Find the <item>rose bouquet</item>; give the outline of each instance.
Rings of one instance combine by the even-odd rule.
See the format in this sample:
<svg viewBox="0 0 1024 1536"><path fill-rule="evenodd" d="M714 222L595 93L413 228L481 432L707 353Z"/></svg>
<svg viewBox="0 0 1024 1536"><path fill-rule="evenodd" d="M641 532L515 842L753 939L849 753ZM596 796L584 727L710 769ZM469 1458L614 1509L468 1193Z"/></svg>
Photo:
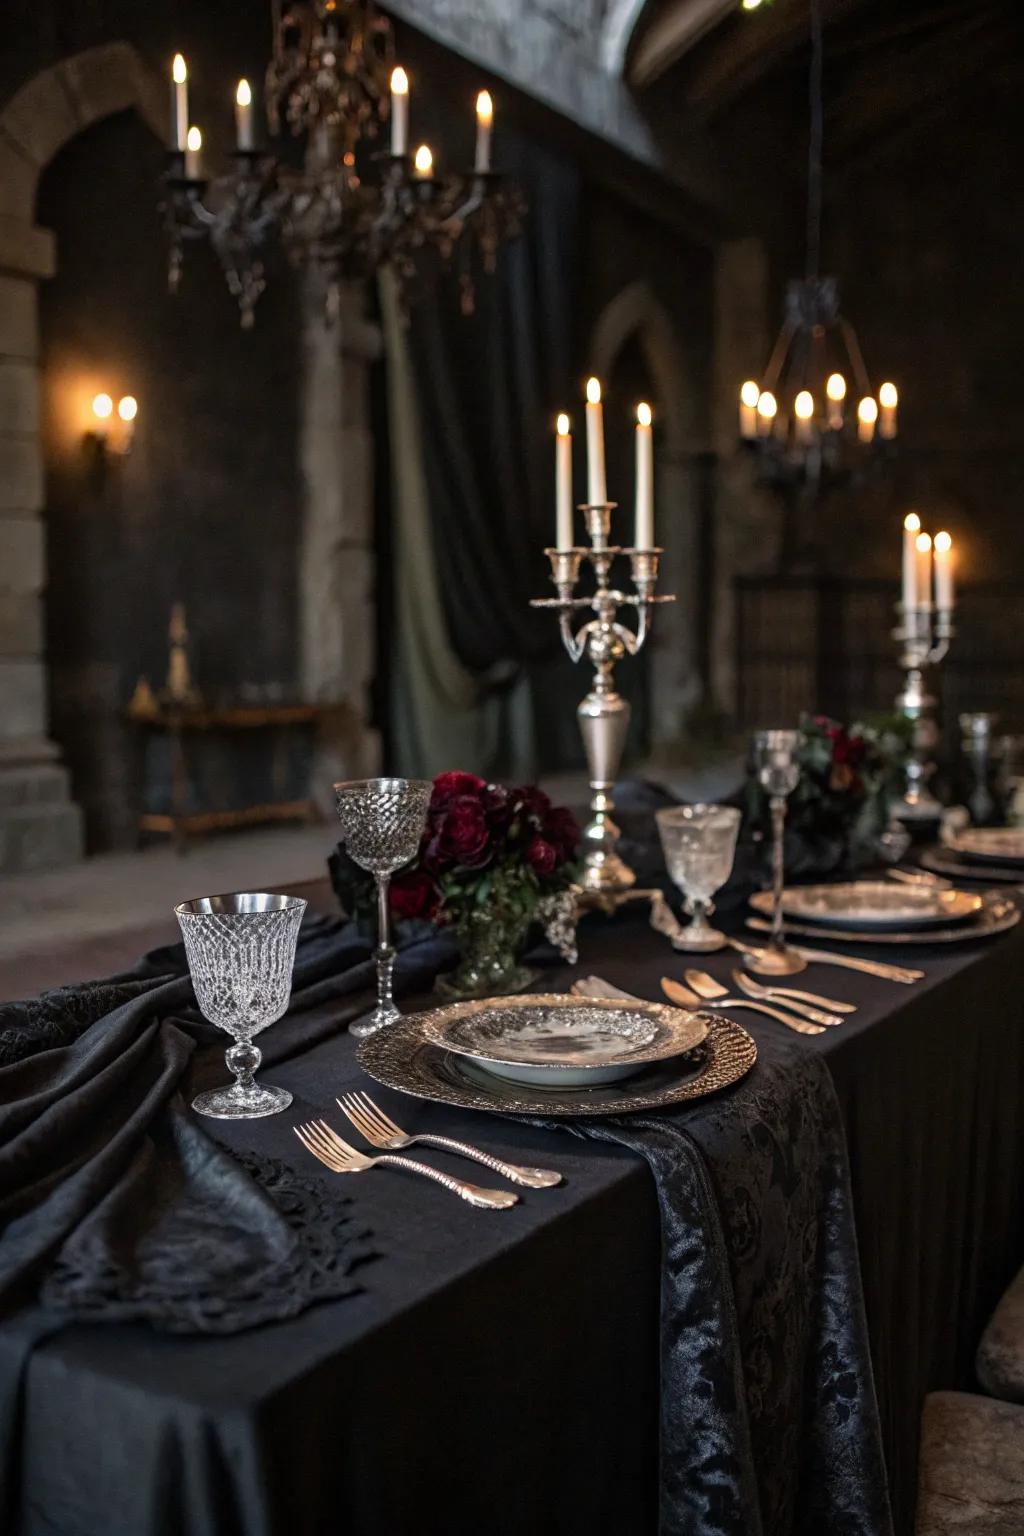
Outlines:
<svg viewBox="0 0 1024 1536"><path fill-rule="evenodd" d="M511 788L489 783L473 774L456 771L440 774L435 780L425 831L416 861L392 878L389 890L390 909L395 920L418 919L451 925L457 938L462 959L456 971L440 983L444 990L463 995L509 991L526 984L530 976L519 965L519 954L531 923L541 919L564 934L580 832L574 816L534 786ZM373 885L339 848L331 862L332 881L345 909L355 916L370 913Z"/></svg>

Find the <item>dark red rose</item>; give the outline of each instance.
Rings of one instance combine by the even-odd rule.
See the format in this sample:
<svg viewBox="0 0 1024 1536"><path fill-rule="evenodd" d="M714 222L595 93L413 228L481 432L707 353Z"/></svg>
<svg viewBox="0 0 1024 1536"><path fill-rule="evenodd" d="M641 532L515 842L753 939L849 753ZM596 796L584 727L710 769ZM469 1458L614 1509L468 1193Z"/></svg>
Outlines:
<svg viewBox="0 0 1024 1536"><path fill-rule="evenodd" d="M551 807L550 798L536 786L524 786L512 791L512 797L516 810L534 829L539 830Z"/></svg>
<svg viewBox="0 0 1024 1536"><path fill-rule="evenodd" d="M454 799L449 803L438 830L437 841L438 853L444 861L470 869L484 868L493 854L493 846L485 812L479 799L472 795L465 795Z"/></svg>
<svg viewBox="0 0 1024 1536"><path fill-rule="evenodd" d="M546 817L541 831L544 839L554 845L558 854L559 863L564 862L573 856L578 845L580 837L580 829L575 817L567 807L551 807Z"/></svg>
<svg viewBox="0 0 1024 1536"><path fill-rule="evenodd" d="M481 799L488 822L493 834L503 838L513 818L515 811L514 803L509 790L502 785L488 784L481 794Z"/></svg>
<svg viewBox="0 0 1024 1536"><path fill-rule="evenodd" d="M551 874L559 861L558 852L554 845L536 833L530 840L526 849L526 857L533 870L540 876Z"/></svg>
<svg viewBox="0 0 1024 1536"><path fill-rule="evenodd" d="M434 780L431 801L431 808L443 809L452 799L466 795L480 794L487 787L484 780L475 775L460 771L449 771L436 776Z"/></svg>
<svg viewBox="0 0 1024 1536"><path fill-rule="evenodd" d="M440 897L433 881L427 873L421 870L412 870L394 877L389 888L389 906L392 916L398 919L422 918L428 920L434 917L439 905Z"/></svg>

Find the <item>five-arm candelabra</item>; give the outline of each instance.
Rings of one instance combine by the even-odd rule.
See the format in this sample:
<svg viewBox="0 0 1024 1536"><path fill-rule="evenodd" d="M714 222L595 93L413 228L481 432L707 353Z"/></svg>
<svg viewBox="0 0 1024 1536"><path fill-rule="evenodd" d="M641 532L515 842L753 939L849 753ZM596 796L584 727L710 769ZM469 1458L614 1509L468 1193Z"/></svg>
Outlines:
<svg viewBox="0 0 1024 1536"><path fill-rule="evenodd" d="M926 602L912 605L898 603L899 622L892 635L900 647L900 664L906 675L903 687L896 699L896 709L912 723L911 755L906 766L906 789L895 813L900 819L920 821L938 819L942 806L929 789L928 782L935 770L934 754L939 741L936 699L928 689L924 670L941 662L947 653L954 634L952 607L938 607Z"/></svg>
<svg viewBox="0 0 1024 1536"><path fill-rule="evenodd" d="M576 710L589 769L592 817L583 832L583 870L580 882L587 900L610 909L634 886L636 875L615 850L619 832L611 816L614 808L612 794L621 761L630 717L630 704L615 690L613 674L616 662L641 650L648 636L653 604L675 601L674 596L655 594L661 548L623 548L608 544L614 502L582 505L590 548L546 549L558 597L532 600L531 606L557 610L564 647L575 663L585 656L594 668L593 684ZM608 585L612 564L620 554L629 557L635 592L624 592ZM592 595L574 596L583 560L587 560L595 572L596 588ZM635 632L617 620L618 609L624 606L636 607L638 618ZM574 633L573 616L576 611L590 609L594 615Z"/></svg>

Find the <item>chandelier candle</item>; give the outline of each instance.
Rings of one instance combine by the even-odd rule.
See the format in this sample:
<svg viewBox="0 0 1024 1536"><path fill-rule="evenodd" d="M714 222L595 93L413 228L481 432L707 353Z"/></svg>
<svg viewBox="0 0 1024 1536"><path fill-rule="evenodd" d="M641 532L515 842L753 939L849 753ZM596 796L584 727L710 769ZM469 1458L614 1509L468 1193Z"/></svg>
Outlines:
<svg viewBox="0 0 1024 1536"><path fill-rule="evenodd" d="M237 147L239 151L250 152L254 149L253 125L252 92L247 80L243 79L238 82L236 93L236 106L235 110Z"/></svg>
<svg viewBox="0 0 1024 1536"><path fill-rule="evenodd" d="M588 485L588 503L592 506L607 505L607 497L601 385L596 378L592 377L586 383L586 421Z"/></svg>
<svg viewBox="0 0 1024 1536"><path fill-rule="evenodd" d="M915 511L905 517L902 532L902 600L897 609L899 621L893 635L900 647L900 663L907 677L895 705L912 726L912 754L906 769L906 790L895 811L901 819L916 822L937 820L942 809L927 786L934 769L933 755L940 736L936 719L937 702L926 686L925 669L943 661L954 633L953 559L952 538L944 531L934 539L921 529L921 519Z"/></svg>
<svg viewBox="0 0 1024 1536"><path fill-rule="evenodd" d="M187 68L185 58L179 53L174 56L172 67L172 135L174 147L178 152L184 153L187 147L188 117L188 101Z"/></svg>
<svg viewBox="0 0 1024 1536"><path fill-rule="evenodd" d="M634 545L637 550L648 550L654 547L653 460L652 416L650 405L641 402L637 408L635 475L635 524Z"/></svg>
<svg viewBox="0 0 1024 1536"><path fill-rule="evenodd" d="M884 439L893 439L896 434L896 426L898 399L898 392L896 386L889 381L881 385L878 398L879 410L878 424L880 436Z"/></svg>
<svg viewBox="0 0 1024 1536"><path fill-rule="evenodd" d="M399 66L392 71L390 81L391 103L391 137L390 146L392 157L403 157L407 154L408 137L409 82L407 74L403 67Z"/></svg>
<svg viewBox="0 0 1024 1536"><path fill-rule="evenodd" d="M477 174L488 174L491 169L491 141L493 121L493 102L489 92L483 89L478 95L476 101L477 134L476 139L475 164L474 169Z"/></svg>
<svg viewBox="0 0 1024 1536"><path fill-rule="evenodd" d="M843 406L845 399L847 387L845 378L840 372L830 374L826 382L827 410L827 418L829 429L835 431L841 430L843 423Z"/></svg>
<svg viewBox="0 0 1024 1536"><path fill-rule="evenodd" d="M555 447L556 477L556 546L559 551L571 551L574 545L572 495L572 438L568 416L563 413L557 417Z"/></svg>

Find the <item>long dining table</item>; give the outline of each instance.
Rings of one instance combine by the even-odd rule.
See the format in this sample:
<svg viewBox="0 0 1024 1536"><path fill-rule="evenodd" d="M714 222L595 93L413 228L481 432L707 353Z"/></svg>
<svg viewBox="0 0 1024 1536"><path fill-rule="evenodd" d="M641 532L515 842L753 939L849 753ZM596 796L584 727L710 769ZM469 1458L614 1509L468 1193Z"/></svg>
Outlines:
<svg viewBox="0 0 1024 1536"><path fill-rule="evenodd" d="M322 1114L343 1127L334 1099L350 1086L367 1089L406 1128L458 1135L510 1160L558 1168L566 1182L500 1215L483 1214L425 1183L381 1170L340 1182L376 1248L362 1291L272 1324L221 1337L175 1337L136 1323L75 1322L37 1341L26 1361L19 1344L20 1314L0 1325L0 1374L19 1365L17 1533L94 1536L113 1529L128 1536L312 1533L338 1528L353 1536L431 1533L655 1532L658 1528L660 1223L654 1185L645 1163L626 1148L531 1123L408 1099L372 1083L356 1062L354 1041L343 1029L274 1064L273 1079L295 1096L289 1112L252 1123L205 1122L205 1129L231 1149L255 1149L310 1173L312 1161L294 1139L293 1124ZM975 1345L988 1314L1024 1256L1024 1006L1019 985L1024 938L1021 928L993 940L885 954L922 968L925 978L908 987L847 970L813 964L797 983L857 1005L838 1028L802 1037L756 1015L741 1016L766 1061L781 1049L822 1055L833 1081L845 1130L874 1377L895 1530L912 1531L920 1405L927 1390L970 1386ZM579 965L547 969L541 987L559 991L589 972L644 998L657 999L662 975L681 975L683 961L634 909L583 923ZM738 958L728 950L700 962L725 981ZM406 1010L431 1004L423 994L403 1000ZM728 1094L715 1111L728 1123Z"/></svg>

